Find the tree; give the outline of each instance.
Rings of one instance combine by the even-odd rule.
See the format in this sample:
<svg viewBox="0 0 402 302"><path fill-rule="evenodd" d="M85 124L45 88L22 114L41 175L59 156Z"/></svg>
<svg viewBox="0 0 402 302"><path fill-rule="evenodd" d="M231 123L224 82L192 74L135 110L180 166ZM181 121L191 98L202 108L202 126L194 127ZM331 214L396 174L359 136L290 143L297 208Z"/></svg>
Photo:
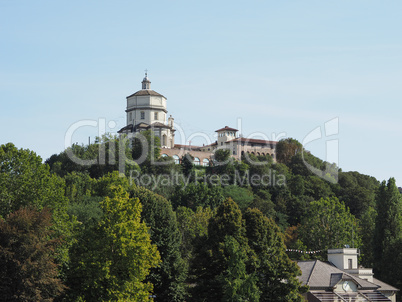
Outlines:
<svg viewBox="0 0 402 302"><path fill-rule="evenodd" d="M318 201L311 202L309 211L303 219L302 225L300 228L300 239L310 250L326 250L330 248L342 248L346 245L357 247L361 247L361 239L359 235L359 231L357 219L350 213L349 209L345 207L344 203L334 197L332 198L322 198Z"/></svg>
<svg viewBox="0 0 402 302"><path fill-rule="evenodd" d="M132 160L132 153L129 144L129 140L123 136L119 137L109 134L107 134L96 138L95 143L87 145L80 145L74 144L59 154L52 155L46 162L50 167L52 172L60 176L64 176L69 173L76 172L86 173L95 178L101 177L111 172L116 171L125 172L126 175L129 175L129 171L133 169L138 169L138 167Z"/></svg>
<svg viewBox="0 0 402 302"><path fill-rule="evenodd" d="M93 227L86 229L79 237L76 243L71 250L71 269L69 273L68 284L71 289L69 294L71 298L79 298L90 301L148 301L153 285L148 282L144 282L151 268L159 265L160 257L156 245L151 244L149 229L141 219L142 207L138 198L130 198L127 192L119 185L110 187L111 197L105 197L101 204L103 215L102 219Z"/></svg>
<svg viewBox="0 0 402 302"><path fill-rule="evenodd" d="M224 199L222 192L222 188L219 186L214 186L210 187L206 184L202 183L191 183L181 186L176 186L176 191L171 200L173 205L174 209L180 206L185 206L190 208L193 210L200 206L203 207L209 207L213 209L219 206Z"/></svg>
<svg viewBox="0 0 402 302"><path fill-rule="evenodd" d="M181 249L182 256L184 260L186 260L188 266L193 258L195 242L208 235L208 228L209 220L214 216L212 211L209 207L203 208L198 206L195 212L191 209L183 206L177 208L176 212L178 227L180 231L182 240Z"/></svg>
<svg viewBox="0 0 402 302"><path fill-rule="evenodd" d="M291 161L292 157L299 153L303 151L303 147L301 143L300 143L296 140L291 138L287 138L279 141L276 146L276 151L277 161L280 163L289 164Z"/></svg>
<svg viewBox="0 0 402 302"><path fill-rule="evenodd" d="M39 211L46 207L52 212L52 227L55 231L52 236L57 237L63 236L64 240L62 245L58 247L56 255L59 262L64 263L68 261L67 251L72 233L73 224L67 214L68 200L64 195L65 182L56 175L50 173L48 165L42 163L42 158L30 150L18 149L11 143L0 146L0 217L7 217L7 215L24 207L31 207Z"/></svg>
<svg viewBox="0 0 402 302"><path fill-rule="evenodd" d="M229 186L225 186L222 191L223 195L227 198L232 198L237 204L241 210L244 210L250 205L254 198L253 193L249 189L237 186L231 185Z"/></svg>
<svg viewBox="0 0 402 302"><path fill-rule="evenodd" d="M194 301L222 301L224 294L224 284L226 284L226 291L229 291L227 282L225 283L222 277L227 271L229 266L228 257L228 246L224 243L228 235L247 250L247 241L244 230L241 211L234 201L228 198L218 207L215 217L211 218L208 227L208 235L204 239L199 241L195 249L196 253L191 265L193 275L196 277L194 281L196 285L193 289L193 293L192 297Z"/></svg>
<svg viewBox="0 0 402 302"><path fill-rule="evenodd" d="M58 266L55 261L55 249L61 242L59 238L52 238L51 221L51 211L45 207L42 211L38 211L32 208L20 208L20 209L8 215L5 220L1 219L0 224L0 295L2 301L52 301L64 291L65 287L62 282L58 277Z"/></svg>
<svg viewBox="0 0 402 302"><path fill-rule="evenodd" d="M130 192L131 196L140 200L143 206L142 219L150 229L150 237L153 243L156 244L161 255L161 264L151 270L147 280L154 284L154 293L156 296L156 301L184 301L187 294L187 287L185 283L187 275L186 265L181 256L181 234L178 228L176 217L171 205L165 198L150 191L142 187L131 187Z"/></svg>
<svg viewBox="0 0 402 302"><path fill-rule="evenodd" d="M156 167L154 163L158 161L160 157L160 148L161 150L160 138L156 136L152 130L146 130L136 134L132 142L132 156L133 160L137 162L140 166L143 173L152 173L156 172Z"/></svg>
<svg viewBox="0 0 402 302"><path fill-rule="evenodd" d="M374 268L377 275L384 281L389 283L402 285L402 279L395 279L394 275L402 275L400 267L396 267L392 261L388 260L392 258L396 251L395 248L400 247L402 242L402 200L401 195L395 183L395 178L390 178L387 184L384 180L380 186L376 199L377 205L377 212L375 232L375 237L374 256L376 260Z"/></svg>
<svg viewBox="0 0 402 302"><path fill-rule="evenodd" d="M283 236L279 228L272 220L267 218L258 209L247 209L244 215L246 234L249 246L255 254L255 260L251 262L252 271L257 275L257 285L261 293L260 301L303 301L301 294L306 290L300 283L296 277L302 274L296 263L290 260L286 253Z"/></svg>
<svg viewBox="0 0 402 302"><path fill-rule="evenodd" d="M260 291L257 285L257 280L256 273L248 274L246 270L246 263L248 259L247 250L244 246L241 246L232 236L226 236L224 244L225 250L227 250L228 268L223 274L218 277L221 281L223 286L223 297L222 301L229 302L241 302L245 301L256 302L260 301Z"/></svg>

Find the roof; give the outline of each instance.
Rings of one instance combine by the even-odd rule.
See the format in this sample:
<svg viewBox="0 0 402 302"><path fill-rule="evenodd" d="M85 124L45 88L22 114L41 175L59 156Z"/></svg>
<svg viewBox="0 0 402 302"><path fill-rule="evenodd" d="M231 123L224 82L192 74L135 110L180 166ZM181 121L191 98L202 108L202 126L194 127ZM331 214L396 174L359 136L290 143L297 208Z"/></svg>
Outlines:
<svg viewBox="0 0 402 302"><path fill-rule="evenodd" d="M239 130L232 128L231 128L227 126L224 126L226 127L217 130L214 132L227 131L236 131L236 132Z"/></svg>
<svg viewBox="0 0 402 302"><path fill-rule="evenodd" d="M382 286L379 284L370 282L364 279L348 274L332 265L328 263L317 260L312 260L308 261L298 261L298 264L303 274L299 278L303 285L308 285L311 290L318 289L331 289L335 285L341 280L350 280L357 284L360 290L373 290L378 289ZM395 287L393 290L397 290ZM384 282L384 287L386 286Z"/></svg>
<svg viewBox="0 0 402 302"><path fill-rule="evenodd" d="M254 139L248 138L241 137L228 141L227 142L227 143L236 141L243 142L259 144L268 145L275 145L278 143L275 141L271 141L258 139Z"/></svg>
<svg viewBox="0 0 402 302"><path fill-rule="evenodd" d="M374 283L380 286L379 290L384 291L398 291L400 290L390 285L375 278L373 278L373 283Z"/></svg>
<svg viewBox="0 0 402 302"><path fill-rule="evenodd" d="M126 97L129 98L133 96L149 96L147 95L154 96L160 96L165 98L164 96L160 94L153 90L149 89L144 89L140 90L129 96Z"/></svg>
<svg viewBox="0 0 402 302"><path fill-rule="evenodd" d="M116 132L121 133L123 132L126 131L132 132L133 130L133 125L131 124L128 125L122 128L118 131Z"/></svg>
<svg viewBox="0 0 402 302"><path fill-rule="evenodd" d="M172 128L169 126L159 122L154 122L156 123L152 123L150 126L150 127L159 128Z"/></svg>
<svg viewBox="0 0 402 302"><path fill-rule="evenodd" d="M216 141L213 143L208 145L202 146L202 148L214 146L218 145L217 141Z"/></svg>
<svg viewBox="0 0 402 302"><path fill-rule="evenodd" d="M174 148L180 149L191 150L196 151L200 151L201 147L197 146L189 145L176 144L175 143Z"/></svg>
<svg viewBox="0 0 402 302"><path fill-rule="evenodd" d="M120 133L121 133L125 131L133 132L140 128L142 129L159 128L168 128L172 130L170 131L176 131L169 126L159 122L156 122L150 125L146 123L142 122L134 126L131 124L128 125L122 128L117 132Z"/></svg>

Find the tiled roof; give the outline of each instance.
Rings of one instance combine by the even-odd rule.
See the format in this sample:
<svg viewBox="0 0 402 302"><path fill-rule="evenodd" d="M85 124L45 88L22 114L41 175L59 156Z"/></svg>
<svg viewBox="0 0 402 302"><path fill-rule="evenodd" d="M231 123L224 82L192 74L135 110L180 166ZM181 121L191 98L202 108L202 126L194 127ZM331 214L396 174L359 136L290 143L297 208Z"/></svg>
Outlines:
<svg viewBox="0 0 402 302"><path fill-rule="evenodd" d="M133 96L149 96L147 95L156 96L160 96L165 98L164 96L160 94L155 91L148 89L143 89L141 90L140 90L129 96L126 98L129 98Z"/></svg>
<svg viewBox="0 0 402 302"><path fill-rule="evenodd" d="M206 145L201 148L203 148L212 146L216 146L217 145L217 141L215 141L215 142L209 145Z"/></svg>
<svg viewBox="0 0 402 302"><path fill-rule="evenodd" d="M121 133L123 132L126 131L132 132L133 128L133 125L131 124L128 125L122 128L118 131L116 132Z"/></svg>
<svg viewBox="0 0 402 302"><path fill-rule="evenodd" d="M239 131L237 129L231 128L227 126L224 126L226 127L217 130L214 132L225 131Z"/></svg>
<svg viewBox="0 0 402 302"><path fill-rule="evenodd" d="M318 260L311 260L309 261L299 261L298 264L302 272L302 276L298 278L303 284L308 285L310 289L319 288L321 289L326 288L330 289L338 282L341 280L351 280L358 285L360 289L368 290L381 288L379 284L372 283L364 279L359 278L346 273L339 269L334 266L322 261Z"/></svg>
<svg viewBox="0 0 402 302"><path fill-rule="evenodd" d="M159 122L156 122L150 125L152 126L149 127L162 128L172 128L169 126Z"/></svg>
<svg viewBox="0 0 402 302"><path fill-rule="evenodd" d="M201 147L197 146L189 145L176 144L175 143L174 148L180 149L191 150L196 151L200 151Z"/></svg>
<svg viewBox="0 0 402 302"><path fill-rule="evenodd" d="M390 285L375 278L373 278L373 283L374 283L380 286L379 290L384 291L397 291L398 289Z"/></svg>
<svg viewBox="0 0 402 302"><path fill-rule="evenodd" d="M240 137L229 141L227 141L227 143L236 141L240 142L244 142L257 144L270 145L275 145L278 143L275 141L271 141L258 139L254 139L248 138Z"/></svg>

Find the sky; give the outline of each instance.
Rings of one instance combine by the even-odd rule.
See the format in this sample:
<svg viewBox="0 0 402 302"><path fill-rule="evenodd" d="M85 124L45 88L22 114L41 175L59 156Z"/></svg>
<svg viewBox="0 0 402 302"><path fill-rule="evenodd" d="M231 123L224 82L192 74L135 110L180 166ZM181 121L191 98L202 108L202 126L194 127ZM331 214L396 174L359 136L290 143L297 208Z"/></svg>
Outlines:
<svg viewBox="0 0 402 302"><path fill-rule="evenodd" d="M145 68L152 83L151 88L167 97L168 109L181 133L176 138L176 143L199 145L215 140L215 130L227 126L238 128L243 136L275 140L290 137L305 143L305 148L322 159L337 163L343 171L355 171L376 177L380 181L395 177L398 185L402 187L402 121L400 117L402 110L402 1L343 0L263 1L138 1L66 0L54 1L0 0L0 127L0 144L11 142L20 148L33 150L45 160L53 154L61 152L71 143L86 144L104 131L114 133L125 125L126 96L140 90ZM312 140L310 133L322 133Z"/></svg>

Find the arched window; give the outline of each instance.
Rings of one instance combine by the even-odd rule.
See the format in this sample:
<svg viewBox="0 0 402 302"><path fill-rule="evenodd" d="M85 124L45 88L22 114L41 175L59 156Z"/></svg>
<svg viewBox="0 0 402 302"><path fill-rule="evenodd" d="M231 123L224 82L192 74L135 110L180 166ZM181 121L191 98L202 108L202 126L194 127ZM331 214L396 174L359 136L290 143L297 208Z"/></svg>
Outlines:
<svg viewBox="0 0 402 302"><path fill-rule="evenodd" d="M204 160L203 158L202 165L205 166L209 166L209 160L205 158Z"/></svg>
<svg viewBox="0 0 402 302"><path fill-rule="evenodd" d="M178 155L173 155L173 157L175 164L180 164L180 159Z"/></svg>
<svg viewBox="0 0 402 302"><path fill-rule="evenodd" d="M168 157L168 155L166 154L162 154L161 157Z"/></svg>
<svg viewBox="0 0 402 302"><path fill-rule="evenodd" d="M197 157L195 157L194 160L194 165L198 165L196 166L200 165L200 159Z"/></svg>

